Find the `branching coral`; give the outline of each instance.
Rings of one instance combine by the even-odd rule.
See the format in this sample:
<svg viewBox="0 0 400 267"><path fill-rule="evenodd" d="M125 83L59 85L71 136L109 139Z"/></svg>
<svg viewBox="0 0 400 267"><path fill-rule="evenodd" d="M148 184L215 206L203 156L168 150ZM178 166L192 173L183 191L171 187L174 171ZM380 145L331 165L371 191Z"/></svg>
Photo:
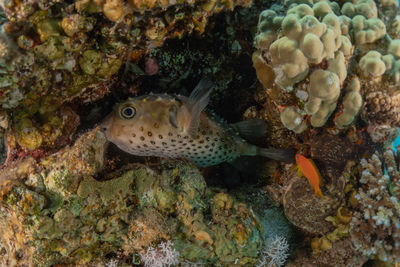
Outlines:
<svg viewBox="0 0 400 267"><path fill-rule="evenodd" d="M257 264L256 266L259 267L267 266L270 267L279 267L284 265L288 257L289 245L286 239L282 237L278 236L276 236L266 241L268 242L265 248L262 252L261 258Z"/></svg>
<svg viewBox="0 0 400 267"><path fill-rule="evenodd" d="M167 242L163 242L159 244L157 248L151 247L148 248L145 253L140 255L141 259L144 264L145 267L161 267L175 265L179 263L179 253L173 248L173 244L169 239Z"/></svg>
<svg viewBox="0 0 400 267"><path fill-rule="evenodd" d="M361 159L361 165L363 170L360 181L361 186L356 197L358 201L358 208L353 217L350 228L351 239L357 250L371 258L375 257L383 261L391 263L399 263L400 255L400 205L399 182L399 167L392 150L386 150L383 155L376 153L369 159ZM387 174L385 172L386 168Z"/></svg>

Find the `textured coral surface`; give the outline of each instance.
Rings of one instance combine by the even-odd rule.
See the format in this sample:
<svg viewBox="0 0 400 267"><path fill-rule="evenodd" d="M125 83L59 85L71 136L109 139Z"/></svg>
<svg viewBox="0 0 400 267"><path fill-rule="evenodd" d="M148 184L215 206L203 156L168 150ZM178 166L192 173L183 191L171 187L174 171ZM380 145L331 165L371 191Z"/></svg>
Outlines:
<svg viewBox="0 0 400 267"><path fill-rule="evenodd" d="M2 266L26 266L31 262L40 266L50 266L60 263L72 263L77 264L100 263L108 256L118 258L121 262L129 262L132 254L141 253L161 240L171 240L179 253L181 261L201 262L210 264L217 261L225 265L255 263L258 251L262 247L261 227L252 211L243 203L237 201L225 193L217 193L207 188L203 177L193 165L177 161L168 162L152 169L140 164L133 164L118 172L109 174L106 180L99 181L94 178L104 164L105 137L100 131L96 130L83 135L72 147L63 150L38 162L25 160L16 164L19 175L14 175L1 186L1 229L3 233L1 240L2 248L8 252L2 259Z"/></svg>
<svg viewBox="0 0 400 267"><path fill-rule="evenodd" d="M38 1L26 0L0 0L0 240L0 266L180 266L397 266L400 262L400 157L390 148L400 125L400 4L394 0L363 0L341 1L317 0L224 0L220 1L112 0ZM115 106L126 99L151 93L189 96L196 84L206 76L213 82L208 108L230 123L251 119L262 119L268 131L262 136L247 128L247 141L260 147L287 148L294 150L306 159L297 166L260 157L241 157L234 161L200 169L186 159L140 157L123 152L110 142L99 125ZM166 110L167 121L178 130L184 128L174 118L174 110ZM315 195L319 186L322 196Z"/></svg>

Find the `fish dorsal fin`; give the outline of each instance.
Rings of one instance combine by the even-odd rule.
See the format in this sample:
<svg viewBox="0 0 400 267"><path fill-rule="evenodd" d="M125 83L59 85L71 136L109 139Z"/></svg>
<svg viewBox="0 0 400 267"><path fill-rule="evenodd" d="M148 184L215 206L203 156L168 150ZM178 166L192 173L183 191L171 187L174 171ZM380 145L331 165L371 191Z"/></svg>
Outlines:
<svg viewBox="0 0 400 267"><path fill-rule="evenodd" d="M243 121L232 124L231 123L231 127L238 132L240 136L249 141L265 136L267 130L265 122L261 119L253 119L249 120Z"/></svg>
<svg viewBox="0 0 400 267"><path fill-rule="evenodd" d="M209 78L203 78L194 89L189 98L185 98L185 100L183 104L180 108L177 115L177 120L178 124L182 127L185 132L192 136L196 136L200 122L200 117L201 113L207 105L209 101L209 97L213 84Z"/></svg>

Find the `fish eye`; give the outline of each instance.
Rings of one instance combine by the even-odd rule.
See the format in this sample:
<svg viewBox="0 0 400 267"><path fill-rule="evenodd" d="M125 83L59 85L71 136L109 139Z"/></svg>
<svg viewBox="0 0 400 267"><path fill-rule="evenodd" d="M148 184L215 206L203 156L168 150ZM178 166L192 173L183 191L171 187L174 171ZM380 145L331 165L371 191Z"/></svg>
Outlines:
<svg viewBox="0 0 400 267"><path fill-rule="evenodd" d="M136 114L136 109L134 107L130 106L126 106L121 109L120 114L124 119L129 119L133 118Z"/></svg>

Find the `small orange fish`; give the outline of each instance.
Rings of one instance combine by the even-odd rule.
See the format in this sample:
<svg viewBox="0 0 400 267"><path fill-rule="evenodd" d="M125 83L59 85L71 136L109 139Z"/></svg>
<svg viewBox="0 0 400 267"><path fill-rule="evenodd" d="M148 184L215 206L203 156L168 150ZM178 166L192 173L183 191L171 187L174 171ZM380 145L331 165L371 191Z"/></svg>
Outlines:
<svg viewBox="0 0 400 267"><path fill-rule="evenodd" d="M322 178L315 164L312 160L312 159L307 158L300 154L296 154L296 161L297 165L296 168L298 172L298 176L300 177L305 176L308 180L311 185L314 189L315 190L315 194L323 198L323 196L321 190L319 186L322 185Z"/></svg>

